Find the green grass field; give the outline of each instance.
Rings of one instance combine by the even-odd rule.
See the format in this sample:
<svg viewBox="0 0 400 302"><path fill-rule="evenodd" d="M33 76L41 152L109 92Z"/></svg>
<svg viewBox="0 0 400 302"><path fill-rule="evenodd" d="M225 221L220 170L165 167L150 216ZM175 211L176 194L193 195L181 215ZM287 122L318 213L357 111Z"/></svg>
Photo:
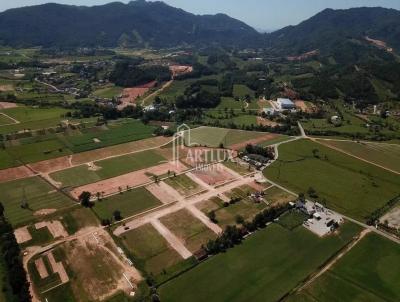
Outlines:
<svg viewBox="0 0 400 302"><path fill-rule="evenodd" d="M394 174L321 145L307 140L300 140L279 146L279 152L280 156L278 161L264 171L266 177L298 193L306 193L311 186L317 191L321 201L334 210L359 220L363 221L375 210L381 207L400 193L400 177ZM313 152L314 148L316 150L318 158L314 157Z"/></svg>
<svg viewBox="0 0 400 302"><path fill-rule="evenodd" d="M122 92L123 88L114 86L109 86L111 87L102 88L95 91L94 92L93 94L98 97L107 98L111 99L111 98L119 96Z"/></svg>
<svg viewBox="0 0 400 302"><path fill-rule="evenodd" d="M160 273L164 269L172 266L183 260L182 259L179 254L169 246L167 241L162 237L152 225L148 224L123 234L122 239L127 248L134 256L137 262L138 260L146 271L155 275Z"/></svg>
<svg viewBox="0 0 400 302"><path fill-rule="evenodd" d="M19 107L0 110L3 113L19 121L21 123L0 127L0 134L11 133L26 129L40 129L44 128L53 127L60 123L60 121L64 119L63 115L69 111L61 108L39 108L24 106L19 106Z"/></svg>
<svg viewBox="0 0 400 302"><path fill-rule="evenodd" d="M245 85L237 84L236 83L233 87L233 93L234 97L237 97L242 99L249 95L252 100L254 97L254 91Z"/></svg>
<svg viewBox="0 0 400 302"><path fill-rule="evenodd" d="M340 149L355 156L359 157L385 167L391 169L400 173L400 145L393 145L382 143L361 143L346 141L323 141L323 143Z"/></svg>
<svg viewBox="0 0 400 302"><path fill-rule="evenodd" d="M219 147L221 143L226 147L253 139L261 137L266 135L268 133L254 132L250 131L234 130L223 128L203 127L191 129L190 134L190 141L192 144L213 147ZM185 132L185 143L189 145L189 136L188 132Z"/></svg>
<svg viewBox="0 0 400 302"><path fill-rule="evenodd" d="M101 169L95 171L89 170L88 165L83 165L60 171L51 174L51 177L55 180L62 183L62 187L74 187L96 182L105 179L115 177L120 175L154 166L166 160L162 156L151 150L140 152L95 162L95 165Z"/></svg>
<svg viewBox="0 0 400 302"><path fill-rule="evenodd" d="M168 215L161 218L160 221L169 229L179 238L183 241L186 247L193 253L197 251L211 239L214 239L218 236L199 220L196 218L189 212L185 209L176 212Z"/></svg>
<svg viewBox="0 0 400 302"><path fill-rule="evenodd" d="M321 302L340 301L352 301L356 302L367 301L400 301L400 265L394 265L400 263L400 249L398 245L386 239L375 234L369 234L336 264L316 280L308 287L296 295L290 297L287 301L317 301Z"/></svg>
<svg viewBox="0 0 400 302"><path fill-rule="evenodd" d="M6 115L4 114L0 114L0 126L8 125L10 124L14 124L15 122L10 118Z"/></svg>
<svg viewBox="0 0 400 302"><path fill-rule="evenodd" d="M351 224L343 225L339 236L331 236L321 239L302 227L290 231L277 224L273 224L263 230L259 231L248 239L242 244L222 254L215 256L184 274L163 285L159 290L163 302L195 301L228 301L232 302L239 301L261 301L265 302L278 300L313 272L349 241L360 230L358 226ZM195 284L196 291L194 295L193 289Z"/></svg>
<svg viewBox="0 0 400 302"><path fill-rule="evenodd" d="M181 195L186 196L192 195L201 191L202 189L199 185L187 176L185 175L180 175L175 177L169 178L164 181L165 183L172 187L181 194Z"/></svg>
<svg viewBox="0 0 400 302"><path fill-rule="evenodd" d="M143 124L141 121L135 120L131 120L125 122L111 123L107 125L107 129L102 131L83 131L82 134L64 137L63 142L75 153L87 151L108 146L120 144L127 142L139 140L151 137L153 134L155 127Z"/></svg>
<svg viewBox="0 0 400 302"><path fill-rule="evenodd" d="M119 210L123 218L127 218L145 211L163 204L157 199L148 191L142 187L141 188L133 189L127 192L109 197L100 201L96 201L95 205L93 209L98 216L102 219L112 219L114 211Z"/></svg>
<svg viewBox="0 0 400 302"><path fill-rule="evenodd" d="M61 209L75 204L73 201L63 194L57 192L45 181L38 177L31 177L33 178L28 178L0 184L1 200L5 208L5 212L7 217L14 226L18 225L25 224L35 219L34 212L43 209ZM24 191L30 209L21 209L21 201L24 195Z"/></svg>
<svg viewBox="0 0 400 302"><path fill-rule="evenodd" d="M9 168L16 166L20 165L19 164L6 150L0 149L0 169L4 169Z"/></svg>

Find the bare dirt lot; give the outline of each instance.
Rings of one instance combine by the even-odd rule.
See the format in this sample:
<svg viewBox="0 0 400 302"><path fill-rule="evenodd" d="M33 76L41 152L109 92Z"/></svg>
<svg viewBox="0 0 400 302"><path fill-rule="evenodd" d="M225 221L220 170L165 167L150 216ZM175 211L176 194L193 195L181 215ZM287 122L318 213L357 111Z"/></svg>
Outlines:
<svg viewBox="0 0 400 302"><path fill-rule="evenodd" d="M193 71L193 67L192 66L182 65L172 65L169 67L173 75L173 77L177 77L176 76L188 73L191 73Z"/></svg>
<svg viewBox="0 0 400 302"><path fill-rule="evenodd" d="M34 214L34 216L45 216L53 213L57 211L56 209L43 209L36 211Z"/></svg>
<svg viewBox="0 0 400 302"><path fill-rule="evenodd" d="M141 276L135 268L128 265L117 252L117 248L108 233L104 230L100 230L95 233L89 235L67 243L63 247L67 258L66 262L69 269L73 272L74 278L71 282L72 288L78 301L102 301L120 291L128 293L133 290L125 278L124 273L133 285L141 281Z"/></svg>
<svg viewBox="0 0 400 302"><path fill-rule="evenodd" d="M66 156L62 157L35 163L27 165L32 168L35 171L39 173L50 173L53 171L66 169L72 167L71 163L70 156Z"/></svg>
<svg viewBox="0 0 400 302"><path fill-rule="evenodd" d="M400 229L400 206L396 207L386 214L380 219L380 222L383 223L387 222L389 227Z"/></svg>
<svg viewBox="0 0 400 302"><path fill-rule="evenodd" d="M11 181L19 179L26 178L34 176L34 173L28 168L24 166L20 166L20 167L11 168L2 170L0 170L0 183L5 182Z"/></svg>
<svg viewBox="0 0 400 302"><path fill-rule="evenodd" d="M212 186L217 186L231 180L235 179L235 176L231 174L222 167L222 165L218 164L219 165L214 165L206 168L203 170L197 169L199 170L194 170L192 173L201 180L205 183Z"/></svg>
<svg viewBox="0 0 400 302"><path fill-rule="evenodd" d="M148 183L152 181L151 175L156 175L160 176L168 173L168 171L173 172L180 173L186 170L188 168L182 164L178 162L177 164L170 162L164 164L137 171L120 176L87 185L78 187L71 191L71 195L76 199L83 191L87 191L95 194L98 192L104 192L105 196L113 194L119 192L119 188L125 189L128 185L131 188Z"/></svg>
<svg viewBox="0 0 400 302"><path fill-rule="evenodd" d="M306 102L302 100L295 100L294 102L297 108L301 109L303 112L312 113L316 108L317 107L306 104Z"/></svg>
<svg viewBox="0 0 400 302"><path fill-rule="evenodd" d="M154 196L164 204L166 204L171 203L180 199L181 197L179 193L169 186L163 182L161 182L156 184L152 184L146 187L147 190Z"/></svg>
<svg viewBox="0 0 400 302"><path fill-rule="evenodd" d="M53 221L50 221L52 222L47 221L36 223L35 226L36 229L39 229L47 227L50 233L52 234L53 238L68 237L68 234L64 228L61 222L57 220Z"/></svg>
<svg viewBox="0 0 400 302"><path fill-rule="evenodd" d="M0 110L3 109L14 108L18 106L16 103L8 102L0 102Z"/></svg>
<svg viewBox="0 0 400 302"><path fill-rule="evenodd" d="M43 257L36 259L35 262L36 269L42 279L48 278L49 274L43 260Z"/></svg>
<svg viewBox="0 0 400 302"><path fill-rule="evenodd" d="M257 123L258 125L267 126L275 127L275 126L279 125L279 124L275 122L268 119L263 118L261 117L257 117Z"/></svg>
<svg viewBox="0 0 400 302"><path fill-rule="evenodd" d="M67 273L62 262L56 262L56 261L52 252L49 252L47 255L48 258L51 266L54 273L58 273L62 284L67 283L69 280L68 274Z"/></svg>
<svg viewBox="0 0 400 302"><path fill-rule="evenodd" d="M148 91L156 85L156 81L153 81L143 85L130 88L125 88L122 93L121 102L122 102L118 107L118 109L122 109L126 107L131 105L132 106L136 104L136 100L140 97L147 93Z"/></svg>
<svg viewBox="0 0 400 302"><path fill-rule="evenodd" d="M30 241L32 238L31 234L30 234L27 226L24 227L20 228L19 228L14 231L14 234L16 238L18 244L22 244L22 243Z"/></svg>

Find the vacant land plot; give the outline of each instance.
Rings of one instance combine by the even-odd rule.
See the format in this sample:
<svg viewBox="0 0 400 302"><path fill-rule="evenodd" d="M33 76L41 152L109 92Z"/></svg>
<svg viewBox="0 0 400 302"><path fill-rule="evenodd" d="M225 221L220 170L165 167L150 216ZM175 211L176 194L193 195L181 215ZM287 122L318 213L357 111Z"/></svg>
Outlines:
<svg viewBox="0 0 400 302"><path fill-rule="evenodd" d="M192 195L199 192L203 190L203 188L198 184L187 176L183 174L178 176L169 178L165 180L165 183L173 188L177 191L183 196L187 196Z"/></svg>
<svg viewBox="0 0 400 302"><path fill-rule="evenodd" d="M223 254L218 255L162 286L159 291L162 301L170 302L187 301L232 301L247 301L251 296L251 301L277 301L326 261L333 254L348 242L360 230L356 225L346 224L341 228L340 236L331 236L321 239L301 227L290 231L276 224L274 224L258 232L243 243ZM193 294L192 284L196 284L196 294Z"/></svg>
<svg viewBox="0 0 400 302"><path fill-rule="evenodd" d="M96 217L90 209L85 208L81 207L77 207L76 209L68 211L65 213L63 213L60 219L65 229L70 236L82 230L84 230L90 227L96 227L99 223Z"/></svg>
<svg viewBox="0 0 400 302"><path fill-rule="evenodd" d="M357 219L364 220L375 210L381 207L399 194L400 182L399 176L321 145L305 140L301 140L282 145L279 149L280 159L263 172L267 177L291 189L297 193L306 192L311 186L315 189L318 195L328 207Z"/></svg>
<svg viewBox="0 0 400 302"><path fill-rule="evenodd" d="M20 166L18 167L0 170L0 183L5 182L11 181L23 178L34 176L34 174L30 169L25 166Z"/></svg>
<svg viewBox="0 0 400 302"><path fill-rule="evenodd" d="M297 197L277 187L271 187L265 191L265 195L264 198L268 203L272 205L275 204L286 204L292 201L295 201Z"/></svg>
<svg viewBox="0 0 400 302"><path fill-rule="evenodd" d="M67 109L55 108L39 108L23 106L18 107L5 109L1 110L1 112L14 119L20 122L19 124L10 125L6 127L0 127L0 134L15 132L20 130L29 129L38 129L55 126L62 120L65 118L63 117L68 111Z"/></svg>
<svg viewBox="0 0 400 302"><path fill-rule="evenodd" d="M72 164L77 165L100 160L108 157L122 155L133 152L157 147L168 143L172 139L165 137L155 137L153 138L145 139L137 141L126 143L95 150L80 153L72 155Z"/></svg>
<svg viewBox="0 0 400 302"><path fill-rule="evenodd" d="M183 260L178 253L168 245L167 241L163 238L151 224L148 224L123 234L122 239L125 245L135 258L148 273L159 274L164 269L172 266Z"/></svg>
<svg viewBox="0 0 400 302"><path fill-rule="evenodd" d="M246 175L252 172L252 170L250 166L246 164L247 165L243 165L239 163L234 161L229 160L224 162L223 161L223 165L237 173L241 175Z"/></svg>
<svg viewBox="0 0 400 302"><path fill-rule="evenodd" d="M76 188L71 191L71 195L75 198L78 198L80 194L84 191L90 192L94 195L100 193L105 196L117 193L128 188L132 188L152 182L155 180L154 175L161 176L167 175L168 171L171 173L180 173L187 169L185 166L179 163L167 163L137 171L126 174L112 178L93 183Z"/></svg>
<svg viewBox="0 0 400 302"><path fill-rule="evenodd" d="M219 164L203 169L198 169L193 171L192 173L198 178L205 183L212 186L217 186L229 181L235 179L235 175L232 174L227 171L221 164Z"/></svg>
<svg viewBox="0 0 400 302"><path fill-rule="evenodd" d="M97 201L93 209L101 219L111 219L115 211L120 211L123 218L129 217L163 204L158 200L148 191L144 188L138 188L127 192L109 197L100 201Z"/></svg>
<svg viewBox="0 0 400 302"><path fill-rule="evenodd" d="M237 97L243 99L247 97L251 98L250 99L254 98L254 91L248 87L249 86L239 84L235 84L233 87L233 93L234 97Z"/></svg>
<svg viewBox="0 0 400 302"><path fill-rule="evenodd" d="M115 177L120 175L154 166L165 160L162 156L151 150L148 151L140 152L104 160L93 163L92 167L87 165L83 165L68 169L53 173L50 176L56 181L62 183L62 187L74 187L99 181L105 179Z"/></svg>
<svg viewBox="0 0 400 302"><path fill-rule="evenodd" d="M94 95L103 98L110 98L116 97L120 95L123 89L121 87L113 86L109 86L111 87L107 87L99 89L95 91L94 90Z"/></svg>
<svg viewBox="0 0 400 302"><path fill-rule="evenodd" d="M199 220L196 218L185 209L176 212L168 215L161 218L160 221L178 237L192 253L197 251L211 239L214 239L218 236Z"/></svg>
<svg viewBox="0 0 400 302"><path fill-rule="evenodd" d="M1 151L0 149L0 169L4 169L16 166L17 166L21 163L19 163L6 151L2 149Z"/></svg>
<svg viewBox="0 0 400 302"><path fill-rule="evenodd" d="M269 135L265 133L248 131L226 129L224 128L202 127L190 130L190 136L189 133L185 131L185 144L189 146L192 145L198 145L212 147L218 147L222 144L223 146L227 147L238 144L244 143L247 141L255 139L259 139L263 137L267 140L266 136Z"/></svg>
<svg viewBox="0 0 400 302"><path fill-rule="evenodd" d="M15 124L16 122L16 121L9 117L5 114L0 112L0 126L3 126L11 124Z"/></svg>
<svg viewBox="0 0 400 302"><path fill-rule="evenodd" d="M145 125L140 121L133 120L130 121L107 124L107 129L99 131L91 131L93 130L82 131L82 134L69 136L64 137L64 143L75 153L87 151L100 148L148 138L152 136L155 128L153 126Z"/></svg>
<svg viewBox="0 0 400 302"><path fill-rule="evenodd" d="M338 262L309 286L298 294L289 298L288 301L344 301L348 300L355 301L400 301L400 266L392 264L400 263L400 249L397 244L375 234L369 234Z"/></svg>
<svg viewBox="0 0 400 302"><path fill-rule="evenodd" d="M367 143L361 142L339 141L325 141L322 140L318 142L337 148L355 156L398 172L400 173L400 145L393 145L382 143Z"/></svg>
<svg viewBox="0 0 400 302"><path fill-rule="evenodd" d="M61 142L57 139L50 139L44 141L28 144L30 145L21 145L8 147L6 150L16 160L24 164L46 160L71 154L73 152L69 149Z"/></svg>
<svg viewBox="0 0 400 302"><path fill-rule="evenodd" d="M47 183L39 177L33 177L25 179L8 182L0 184L0 189L2 198L2 202L5 208L6 215L13 225L17 225L22 223L26 223L34 219L38 213L39 210L44 210L48 209L54 210L59 209L73 205L73 201L64 195L56 191ZM27 204L25 209L21 208L21 204Z"/></svg>

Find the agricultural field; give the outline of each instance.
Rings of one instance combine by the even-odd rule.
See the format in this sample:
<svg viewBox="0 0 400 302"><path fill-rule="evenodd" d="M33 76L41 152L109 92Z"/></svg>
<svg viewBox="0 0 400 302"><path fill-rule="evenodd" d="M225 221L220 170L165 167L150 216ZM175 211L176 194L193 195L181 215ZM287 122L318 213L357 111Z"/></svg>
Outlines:
<svg viewBox="0 0 400 302"><path fill-rule="evenodd" d="M38 177L32 177L24 179L8 182L0 184L0 190L2 193L2 202L5 208L6 215L10 222L15 226L34 220L44 212L50 212L71 206L75 204L70 198L56 191L45 181ZM24 204L26 208L21 208L21 204ZM25 198L26 202L22 202Z"/></svg>
<svg viewBox="0 0 400 302"><path fill-rule="evenodd" d="M122 194L118 194L101 200L96 202L93 209L100 219L113 219L113 215L115 211L120 211L122 218L126 218L140 213L155 207L162 205L162 203L152 195L149 191L142 187L141 188L133 189Z"/></svg>
<svg viewBox="0 0 400 302"><path fill-rule="evenodd" d="M284 301L319 301L319 302L332 301L400 301L400 289L398 285L400 281L400 267L392 264L400 262L400 249L397 244L375 234L369 234L331 268L310 285L297 294L290 297Z"/></svg>
<svg viewBox="0 0 400 302"><path fill-rule="evenodd" d="M246 301L250 296L252 301L277 301L325 262L337 251L352 239L360 230L358 226L347 223L341 227L340 236L334 235L321 239L314 235L301 226L291 231L277 224L272 224L265 229L259 231L238 246L214 257L161 286L159 290L162 301L170 302L189 301ZM196 295L193 294L192 284L196 284Z"/></svg>
<svg viewBox="0 0 400 302"><path fill-rule="evenodd" d="M39 108L24 106L18 106L20 107L11 108L0 110L0 112L5 114L10 117L20 122L17 124L5 126L0 126L0 134L10 133L26 129L39 129L56 126L61 120L65 119L64 115L68 112L68 110L59 108Z"/></svg>
<svg viewBox="0 0 400 302"><path fill-rule="evenodd" d="M344 214L360 220L365 221L371 213L380 208L399 194L400 179L397 175L324 146L307 140L300 140L279 146L280 159L264 171L266 177L298 193L306 193L310 187L314 188L319 196L318 200L330 208Z"/></svg>
<svg viewBox="0 0 400 302"><path fill-rule="evenodd" d="M164 225L182 241L189 251L193 253L197 252L198 250L210 240L214 239L218 236L199 220L192 215L191 213L184 209L174 213L168 215L161 218L160 221Z"/></svg>
<svg viewBox="0 0 400 302"><path fill-rule="evenodd" d="M195 128L190 130L190 138L188 132L185 132L185 144L188 145L192 144L205 146L212 147L218 147L222 144L226 147L231 147L237 145L242 144L248 141L255 141L259 142L266 141L269 139L277 138L272 134L270 138L268 133L246 131L240 130L235 130L223 128L203 127Z"/></svg>
<svg viewBox="0 0 400 302"><path fill-rule="evenodd" d="M151 224L147 224L138 228L125 233L122 236L122 240L126 248L131 252L135 259L144 270L155 275L160 274L164 268L166 269L177 264L183 260L177 252L169 246L168 242L165 240Z"/></svg>
<svg viewBox="0 0 400 302"><path fill-rule="evenodd" d="M93 167L89 167L88 165L83 165L60 171L51 174L50 176L56 181L61 183L63 187L75 187L122 175L127 173L143 169L157 165L164 161L166 159L151 149L147 151L139 152L103 160L93 163Z"/></svg>
<svg viewBox="0 0 400 302"><path fill-rule="evenodd" d="M93 94L98 97L111 99L118 96L122 93L123 88L115 86L109 86L111 87L106 87L96 90Z"/></svg>
<svg viewBox="0 0 400 302"><path fill-rule="evenodd" d="M333 147L360 158L400 173L400 145L381 143L377 143L359 142L327 140L325 141L320 140L320 142L326 145Z"/></svg>

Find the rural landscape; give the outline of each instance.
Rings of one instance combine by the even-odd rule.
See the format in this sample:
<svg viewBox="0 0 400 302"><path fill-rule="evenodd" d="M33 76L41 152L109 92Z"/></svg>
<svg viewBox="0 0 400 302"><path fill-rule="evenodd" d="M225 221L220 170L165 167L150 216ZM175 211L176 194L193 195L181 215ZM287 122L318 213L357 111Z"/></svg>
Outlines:
<svg viewBox="0 0 400 302"><path fill-rule="evenodd" d="M167 302L278 301L291 302L370 301L395 302L400 300L400 11L386 8L327 9L299 24L268 33L260 33L247 24L223 14L195 15L160 2L138 0L126 4L117 2L92 7L55 4L47 4L10 9L0 13L0 302Z"/></svg>

